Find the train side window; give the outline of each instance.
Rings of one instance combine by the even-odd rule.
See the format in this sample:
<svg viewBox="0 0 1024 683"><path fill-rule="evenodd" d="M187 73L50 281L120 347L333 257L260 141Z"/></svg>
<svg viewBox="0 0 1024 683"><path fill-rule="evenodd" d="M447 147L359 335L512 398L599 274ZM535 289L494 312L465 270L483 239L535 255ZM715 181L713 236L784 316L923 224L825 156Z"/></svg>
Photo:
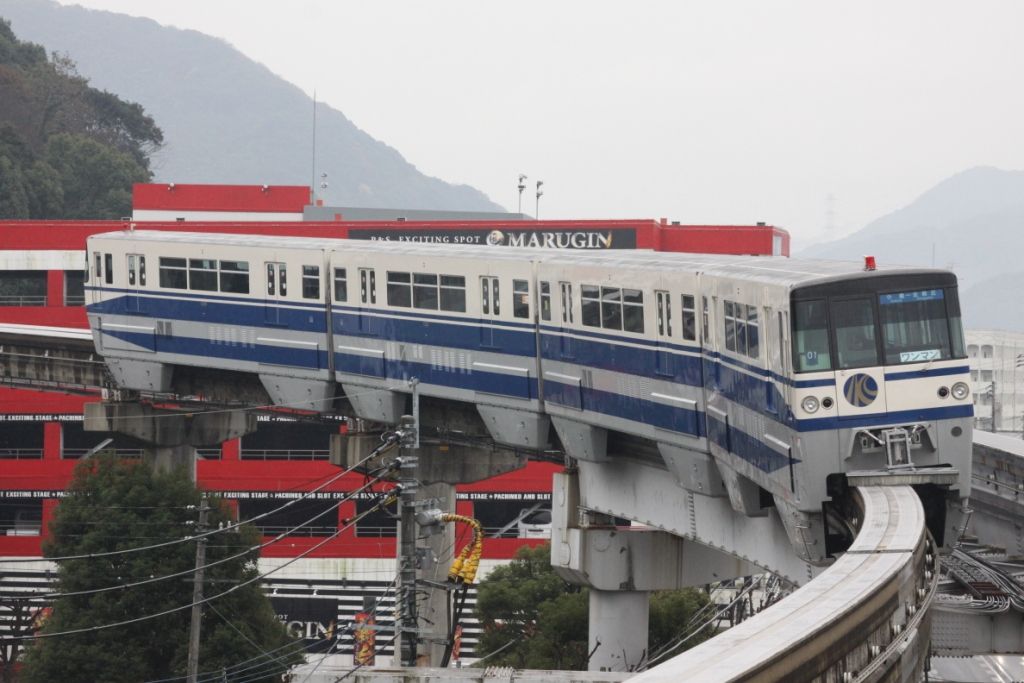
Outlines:
<svg viewBox="0 0 1024 683"><path fill-rule="evenodd" d="M735 322L733 302L726 300L724 302L724 317L723 315L725 338L725 344L726 350L736 352L736 339Z"/></svg>
<svg viewBox="0 0 1024 683"><path fill-rule="evenodd" d="M139 255L139 268L138 272L139 282L140 286L146 286L146 257L143 255Z"/></svg>
<svg viewBox="0 0 1024 683"><path fill-rule="evenodd" d="M490 314L490 301L489 284L490 278L484 277L481 280L481 292L482 312L485 316Z"/></svg>
<svg viewBox="0 0 1024 683"><path fill-rule="evenodd" d="M542 320L546 321L550 321L552 317L551 306L551 291L550 282L541 281L539 284L540 288L540 315Z"/></svg>
<svg viewBox="0 0 1024 683"><path fill-rule="evenodd" d="M500 315L500 303L499 280L498 278L492 278L492 301L493 313L496 317Z"/></svg>
<svg viewBox="0 0 1024 683"><path fill-rule="evenodd" d="M302 297L306 299L320 299L320 271L319 266L302 265Z"/></svg>
<svg viewBox="0 0 1024 683"><path fill-rule="evenodd" d="M440 275L440 308L445 311L462 312L466 312L466 288L464 276L444 275Z"/></svg>
<svg viewBox="0 0 1024 683"><path fill-rule="evenodd" d="M640 333L644 333L644 322L643 291L634 289L622 289L622 319L623 329L629 332Z"/></svg>
<svg viewBox="0 0 1024 683"><path fill-rule="evenodd" d="M562 323L574 324L574 318L572 300L572 284L568 282L560 282L562 317Z"/></svg>
<svg viewBox="0 0 1024 683"><path fill-rule="evenodd" d="M347 301L347 272L345 268L334 268L334 288L333 293L334 301L339 302Z"/></svg>
<svg viewBox="0 0 1024 683"><path fill-rule="evenodd" d="M601 327L607 329L622 330L622 292L620 288L601 287Z"/></svg>
<svg viewBox="0 0 1024 683"><path fill-rule="evenodd" d="M217 291L218 286L217 279L217 270L216 261L211 259L189 259L188 276L189 289L203 291Z"/></svg>
<svg viewBox="0 0 1024 683"><path fill-rule="evenodd" d="M793 336L792 340L793 352L793 364L795 372L814 372L832 370L832 364L829 350L826 305L824 300L794 301L792 313Z"/></svg>
<svg viewBox="0 0 1024 683"><path fill-rule="evenodd" d="M267 294L272 296L276 294L276 289L275 268L273 263L267 263Z"/></svg>
<svg viewBox="0 0 1024 683"><path fill-rule="evenodd" d="M746 355L754 359L759 359L759 328L757 308L751 305L746 305Z"/></svg>
<svg viewBox="0 0 1024 683"><path fill-rule="evenodd" d="M439 305L438 278L436 274L417 273L413 275L413 308L429 310L438 310Z"/></svg>
<svg viewBox="0 0 1024 683"><path fill-rule="evenodd" d="M387 304L391 306L408 308L412 306L411 285L411 274L407 272L393 272L389 271L387 274Z"/></svg>
<svg viewBox="0 0 1024 683"><path fill-rule="evenodd" d="M102 276L102 263L101 256L100 252L94 252L94 267L95 271L94 273L96 281L99 282Z"/></svg>
<svg viewBox="0 0 1024 683"><path fill-rule="evenodd" d="M127 257L127 264L128 284L133 287L136 283L136 254L129 254Z"/></svg>
<svg viewBox="0 0 1024 683"><path fill-rule="evenodd" d="M159 257L159 284L161 288L180 289L187 289L187 280L186 259L182 258L168 257Z"/></svg>
<svg viewBox="0 0 1024 683"><path fill-rule="evenodd" d="M230 293L249 294L249 264L245 261L231 261L221 260L219 263L219 283L221 292Z"/></svg>
<svg viewBox="0 0 1024 683"><path fill-rule="evenodd" d="M513 280L513 316L517 318L529 318L529 285L527 280Z"/></svg>
<svg viewBox="0 0 1024 683"><path fill-rule="evenodd" d="M113 259L112 254L106 253L104 256L104 276L106 284L113 284Z"/></svg>
<svg viewBox="0 0 1024 683"><path fill-rule="evenodd" d="M682 295L682 335L684 340L696 341L697 337L696 332L696 318L695 297L691 295Z"/></svg>
<svg viewBox="0 0 1024 683"><path fill-rule="evenodd" d="M592 285L581 285L581 321L584 326L593 327L601 327L600 288Z"/></svg>
<svg viewBox="0 0 1024 683"><path fill-rule="evenodd" d="M279 281L279 289L281 297L287 296L287 271L286 266L283 262L278 265Z"/></svg>
<svg viewBox="0 0 1024 683"><path fill-rule="evenodd" d="M702 338L704 345L709 346L711 342L711 329L709 322L709 305L707 296L702 296Z"/></svg>

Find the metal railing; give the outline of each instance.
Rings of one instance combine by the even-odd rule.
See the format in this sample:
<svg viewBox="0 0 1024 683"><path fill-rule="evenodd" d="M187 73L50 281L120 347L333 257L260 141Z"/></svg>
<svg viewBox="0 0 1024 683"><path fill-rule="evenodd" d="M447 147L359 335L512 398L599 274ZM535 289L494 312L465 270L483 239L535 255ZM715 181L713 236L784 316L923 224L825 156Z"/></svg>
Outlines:
<svg viewBox="0 0 1024 683"><path fill-rule="evenodd" d="M48 300L46 295L0 295L0 306L17 307L27 307L46 306Z"/></svg>
<svg viewBox="0 0 1024 683"><path fill-rule="evenodd" d="M41 459L43 456L43 448L33 449L22 449L0 448L0 459Z"/></svg>
<svg viewBox="0 0 1024 683"><path fill-rule="evenodd" d="M263 450L253 449L242 449L240 455L240 459L245 460L329 460L329 450L309 449L280 449L276 450L272 449Z"/></svg>

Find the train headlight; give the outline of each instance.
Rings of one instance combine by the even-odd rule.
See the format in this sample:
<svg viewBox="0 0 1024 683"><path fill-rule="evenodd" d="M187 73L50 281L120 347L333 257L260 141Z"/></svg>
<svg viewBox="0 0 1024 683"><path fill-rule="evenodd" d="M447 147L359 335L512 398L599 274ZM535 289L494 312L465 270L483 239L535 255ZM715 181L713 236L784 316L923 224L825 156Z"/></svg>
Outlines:
<svg viewBox="0 0 1024 683"><path fill-rule="evenodd" d="M954 399L959 400L963 400L967 398L970 392L969 385L963 382L956 382L951 389L951 393Z"/></svg>
<svg viewBox="0 0 1024 683"><path fill-rule="evenodd" d="M801 406L805 412L809 413L813 413L817 411L819 407L819 403L818 399L813 396L807 396L801 401Z"/></svg>

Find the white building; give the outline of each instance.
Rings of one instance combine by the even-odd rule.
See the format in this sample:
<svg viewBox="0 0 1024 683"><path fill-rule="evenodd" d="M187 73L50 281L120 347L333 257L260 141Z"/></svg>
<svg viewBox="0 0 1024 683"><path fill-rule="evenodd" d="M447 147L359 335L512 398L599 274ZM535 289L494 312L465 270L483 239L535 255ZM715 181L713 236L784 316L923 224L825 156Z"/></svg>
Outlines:
<svg viewBox="0 0 1024 683"><path fill-rule="evenodd" d="M1024 333L995 330L966 330L965 334L974 395L976 428L991 431L1022 434L1024 427Z"/></svg>

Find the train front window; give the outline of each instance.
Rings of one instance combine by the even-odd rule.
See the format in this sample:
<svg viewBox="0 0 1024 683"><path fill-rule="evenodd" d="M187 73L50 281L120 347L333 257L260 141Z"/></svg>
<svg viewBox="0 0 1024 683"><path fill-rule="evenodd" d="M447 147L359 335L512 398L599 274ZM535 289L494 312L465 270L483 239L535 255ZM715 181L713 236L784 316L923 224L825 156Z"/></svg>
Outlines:
<svg viewBox="0 0 1024 683"><path fill-rule="evenodd" d="M798 301L793 304L793 357L795 372L814 372L827 371L833 369L829 349L826 304L824 300L813 300L811 301Z"/></svg>
<svg viewBox="0 0 1024 683"><path fill-rule="evenodd" d="M859 299L832 300L830 311L836 338L837 366L840 369L879 366L872 299L868 298L857 298Z"/></svg>
<svg viewBox="0 0 1024 683"><path fill-rule="evenodd" d="M879 294L879 307L884 343L885 365L893 365L947 359L953 357L950 340L949 321L947 317L945 292L941 288L883 294ZM962 348L962 340L957 344Z"/></svg>

